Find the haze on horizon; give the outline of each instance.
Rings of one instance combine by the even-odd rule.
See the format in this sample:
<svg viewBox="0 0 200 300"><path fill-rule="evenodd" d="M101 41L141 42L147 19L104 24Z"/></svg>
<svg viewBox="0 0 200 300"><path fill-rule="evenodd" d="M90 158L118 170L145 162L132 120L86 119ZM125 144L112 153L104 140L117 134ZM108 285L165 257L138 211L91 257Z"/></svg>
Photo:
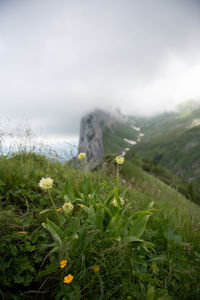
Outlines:
<svg viewBox="0 0 200 300"><path fill-rule="evenodd" d="M95 108L109 109L118 108L125 114L137 114L148 115L167 110L173 109L178 103L192 99L200 101L200 0L124 0L84 0L28 0L9 1L0 0L0 98L1 104L0 117L18 121L25 119L30 120L34 130L52 135L78 135L80 119L86 113Z"/></svg>

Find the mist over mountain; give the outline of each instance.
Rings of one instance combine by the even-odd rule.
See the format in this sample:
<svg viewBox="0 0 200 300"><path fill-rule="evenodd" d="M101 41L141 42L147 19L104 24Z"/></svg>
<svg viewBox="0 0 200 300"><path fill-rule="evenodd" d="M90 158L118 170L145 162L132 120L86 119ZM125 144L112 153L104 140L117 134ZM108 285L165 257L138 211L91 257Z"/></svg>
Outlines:
<svg viewBox="0 0 200 300"><path fill-rule="evenodd" d="M119 0L99 1L29 0L8 1L2 0L0 4L0 81L1 117L7 117L18 121L27 118L31 120L34 131L52 135L78 135L81 117L96 108L107 110L111 108L119 108L125 114L132 114L149 115L174 108L177 104L188 99L200 99L200 88L199 84L200 70L200 2L196 0L187 1L183 0L155 0L151 1L141 0L123 2Z"/></svg>
<svg viewBox="0 0 200 300"><path fill-rule="evenodd" d="M96 110L87 115L82 119L80 131L79 147L79 151L87 153L87 160L92 168L101 163L104 156L112 154L126 156L131 160L140 164L144 169L154 173L166 182L175 187L181 185L180 190L186 194L190 192L197 203L200 200L197 194L199 192L200 180L200 103L193 101L189 101L181 104L174 112L164 113L151 117L124 116L119 114L117 117L105 111L100 110ZM135 152L140 155L141 159L135 157ZM185 190L184 186L188 185L189 190ZM162 169L159 165L168 169ZM182 177L183 183L180 183Z"/></svg>

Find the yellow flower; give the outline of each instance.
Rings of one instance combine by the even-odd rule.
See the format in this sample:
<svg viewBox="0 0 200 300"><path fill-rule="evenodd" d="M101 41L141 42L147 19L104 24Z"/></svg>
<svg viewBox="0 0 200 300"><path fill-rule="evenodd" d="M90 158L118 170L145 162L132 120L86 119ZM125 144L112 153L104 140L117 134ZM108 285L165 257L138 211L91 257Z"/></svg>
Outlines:
<svg viewBox="0 0 200 300"><path fill-rule="evenodd" d="M70 213L73 209L74 207L72 203L68 202L64 203L64 205L62 207L65 213Z"/></svg>
<svg viewBox="0 0 200 300"><path fill-rule="evenodd" d="M99 266L95 264L93 267L93 271L95 272L99 272L100 270Z"/></svg>
<svg viewBox="0 0 200 300"><path fill-rule="evenodd" d="M61 210L61 208L59 208L58 207L57 212L60 212Z"/></svg>
<svg viewBox="0 0 200 300"><path fill-rule="evenodd" d="M72 277L74 276L70 274L67 276L65 276L63 282L67 284L71 283L74 277Z"/></svg>
<svg viewBox="0 0 200 300"><path fill-rule="evenodd" d="M123 164L124 162L124 157L120 156L118 156L115 158L115 162L118 164Z"/></svg>
<svg viewBox="0 0 200 300"><path fill-rule="evenodd" d="M80 160L82 160L86 158L86 153L81 153L83 152L79 153L78 158Z"/></svg>
<svg viewBox="0 0 200 300"><path fill-rule="evenodd" d="M49 178L42 178L39 183L40 188L44 190L47 190L52 188L53 184L53 178L52 180L49 176Z"/></svg>
<svg viewBox="0 0 200 300"><path fill-rule="evenodd" d="M64 260L64 259L60 261L60 268L64 268L67 264L67 260Z"/></svg>

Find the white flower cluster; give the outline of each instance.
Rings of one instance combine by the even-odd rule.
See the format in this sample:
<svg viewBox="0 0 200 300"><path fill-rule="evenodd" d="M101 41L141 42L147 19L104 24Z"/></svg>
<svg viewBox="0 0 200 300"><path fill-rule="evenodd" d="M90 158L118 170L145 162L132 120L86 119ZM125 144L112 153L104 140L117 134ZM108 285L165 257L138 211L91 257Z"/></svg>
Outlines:
<svg viewBox="0 0 200 300"><path fill-rule="evenodd" d="M118 156L115 158L115 162L118 164L123 164L124 162L124 157L120 156Z"/></svg>
<svg viewBox="0 0 200 300"><path fill-rule="evenodd" d="M52 180L49 176L49 178L42 178L39 183L40 188L44 190L47 190L52 188L53 184L53 178Z"/></svg>
<svg viewBox="0 0 200 300"><path fill-rule="evenodd" d="M116 198L114 198L112 202L113 206L118 207L118 203ZM120 196L121 207L122 206L124 206L125 202Z"/></svg>
<svg viewBox="0 0 200 300"><path fill-rule="evenodd" d="M72 211L74 207L72 203L68 202L64 203L64 205L62 207L62 208L65 213L69 213L72 212Z"/></svg>
<svg viewBox="0 0 200 300"><path fill-rule="evenodd" d="M81 152L80 154L79 152L78 159L81 160L82 160L86 158L86 153Z"/></svg>

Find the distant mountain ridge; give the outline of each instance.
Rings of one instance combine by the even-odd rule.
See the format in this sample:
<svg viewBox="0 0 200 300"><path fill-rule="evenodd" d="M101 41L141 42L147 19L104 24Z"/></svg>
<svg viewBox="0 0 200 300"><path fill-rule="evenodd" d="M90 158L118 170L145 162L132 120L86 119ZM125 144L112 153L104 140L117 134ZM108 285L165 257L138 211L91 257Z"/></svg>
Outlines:
<svg viewBox="0 0 200 300"><path fill-rule="evenodd" d="M180 108L177 112L169 113L164 113L154 117L143 120L141 125L141 120L134 120L140 124L144 133L144 137L141 142L137 144L134 148L138 153L144 157L154 161L154 162L162 165L169 169L175 174L181 177L189 183L195 186L196 189L200 191L200 113L200 107L198 103L194 104L189 102L182 106Z"/></svg>
<svg viewBox="0 0 200 300"><path fill-rule="evenodd" d="M118 122L122 122L122 117L104 111L97 108L96 110L88 114L82 118L80 126L79 149L79 151L87 154L87 160L92 168L101 163L104 155L103 136L103 130L106 129L112 132Z"/></svg>
<svg viewBox="0 0 200 300"><path fill-rule="evenodd" d="M82 119L81 124L79 146L79 151L87 153L87 159L91 169L98 165L103 161L103 157L110 154L119 155L127 155L128 160L139 163L140 167L158 177L163 181L171 186L176 187L186 195L196 202L200 202L200 198L199 194L200 190L200 107L198 103L190 102L180 106L178 112L167 112L150 118L129 116L124 116L119 113L114 114L100 110L96 110L87 115ZM140 156L135 160L135 155L136 151Z"/></svg>
<svg viewBox="0 0 200 300"><path fill-rule="evenodd" d="M79 147L79 151L87 153L87 159L89 163L91 168L92 168L101 163L105 154L112 153L121 154L125 151L129 149L135 142L138 137L138 129L134 129L131 123L128 119L128 117L124 116L119 112L108 112L98 109L97 109L82 118L80 128Z"/></svg>

